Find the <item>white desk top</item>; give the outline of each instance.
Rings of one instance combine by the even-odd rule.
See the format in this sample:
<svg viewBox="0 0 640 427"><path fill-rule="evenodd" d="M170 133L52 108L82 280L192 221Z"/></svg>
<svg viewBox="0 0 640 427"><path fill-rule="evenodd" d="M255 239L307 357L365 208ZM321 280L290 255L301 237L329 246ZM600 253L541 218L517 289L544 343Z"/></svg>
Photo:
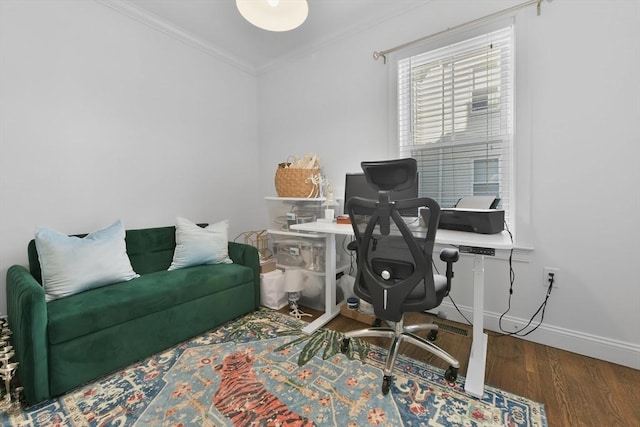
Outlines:
<svg viewBox="0 0 640 427"><path fill-rule="evenodd" d="M477 247L482 247L498 249L511 249L513 245L507 231L495 234L483 234L442 229L439 229L436 234L436 243L442 244L461 245ZM342 235L354 235L353 229L350 224L341 224L325 222L311 222L309 223L297 224L290 226L291 229L301 231Z"/></svg>
<svg viewBox="0 0 640 427"><path fill-rule="evenodd" d="M507 231L502 231L501 233L491 234L484 234L460 231L441 229L439 229L436 234L436 243L442 244L461 245L477 247L482 247L498 249L510 249L514 246Z"/></svg>

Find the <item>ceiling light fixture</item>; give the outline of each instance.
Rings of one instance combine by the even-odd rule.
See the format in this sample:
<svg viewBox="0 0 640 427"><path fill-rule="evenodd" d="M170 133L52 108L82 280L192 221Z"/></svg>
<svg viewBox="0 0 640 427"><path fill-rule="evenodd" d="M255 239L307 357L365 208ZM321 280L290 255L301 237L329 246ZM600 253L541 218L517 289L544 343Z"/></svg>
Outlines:
<svg viewBox="0 0 640 427"><path fill-rule="evenodd" d="M308 15L308 5L307 0L236 0L236 5L240 13L247 21L256 26L265 30L277 32L289 31L298 27L305 21Z"/></svg>

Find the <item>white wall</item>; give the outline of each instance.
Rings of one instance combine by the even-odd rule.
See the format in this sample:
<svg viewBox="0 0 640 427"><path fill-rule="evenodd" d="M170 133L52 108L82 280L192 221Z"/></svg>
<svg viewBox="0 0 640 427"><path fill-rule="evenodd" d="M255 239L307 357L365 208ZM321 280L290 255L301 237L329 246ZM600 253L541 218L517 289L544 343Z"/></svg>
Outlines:
<svg viewBox="0 0 640 427"><path fill-rule="evenodd" d="M517 252L512 308L504 324L511 330L531 317L544 298L546 290L542 286L543 266L560 268L558 287L551 295L542 327L526 338L640 369L640 263L636 262L640 230L637 223L640 204L639 131L640 69L640 2L619 0L579 1L560 0L542 3L542 15L538 17L533 6L516 14L516 126L517 246L534 248ZM336 188L343 188L344 172L357 171L361 160L386 158L394 152L388 79L392 64L385 65L371 57L373 51L388 48L488 14L521 2L429 1L423 7L279 65L258 76L262 195L274 195L273 176L275 165L291 154L319 153L325 173ZM506 260L488 259L485 324L495 331L499 315L506 310L509 284ZM468 315L471 304L471 260L466 256L457 268L454 298ZM460 318L449 303L447 310L450 318Z"/></svg>
<svg viewBox="0 0 640 427"><path fill-rule="evenodd" d="M231 238L253 227L256 202L261 196L258 188L256 78L94 1L1 1L0 8L0 312L5 312L5 276L11 264L26 264L26 247L37 225L50 226L66 233L90 232L121 218L128 229L173 225L177 215L201 222L214 222L228 217L231 221Z"/></svg>

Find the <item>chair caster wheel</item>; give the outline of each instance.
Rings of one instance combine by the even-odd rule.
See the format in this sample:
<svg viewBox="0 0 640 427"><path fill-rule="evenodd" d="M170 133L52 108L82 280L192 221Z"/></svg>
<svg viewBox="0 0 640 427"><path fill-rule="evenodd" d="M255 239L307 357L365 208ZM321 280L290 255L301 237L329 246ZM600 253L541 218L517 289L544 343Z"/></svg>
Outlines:
<svg viewBox="0 0 640 427"><path fill-rule="evenodd" d="M438 330L430 330L427 336L427 339L432 342L436 341L438 333Z"/></svg>
<svg viewBox="0 0 640 427"><path fill-rule="evenodd" d="M392 380L392 376L386 376L386 374L383 378L381 389L383 395L387 395L389 393Z"/></svg>
<svg viewBox="0 0 640 427"><path fill-rule="evenodd" d="M350 342L350 338L343 338L341 342L340 349L341 353L346 354L348 351L349 346Z"/></svg>
<svg viewBox="0 0 640 427"><path fill-rule="evenodd" d="M374 323L373 321L372 327L380 327L382 324L382 320L379 318L375 318Z"/></svg>
<svg viewBox="0 0 640 427"><path fill-rule="evenodd" d="M455 368L451 366L449 366L449 367L445 372L444 376L446 380L450 383L454 383L457 379L458 373L458 368Z"/></svg>

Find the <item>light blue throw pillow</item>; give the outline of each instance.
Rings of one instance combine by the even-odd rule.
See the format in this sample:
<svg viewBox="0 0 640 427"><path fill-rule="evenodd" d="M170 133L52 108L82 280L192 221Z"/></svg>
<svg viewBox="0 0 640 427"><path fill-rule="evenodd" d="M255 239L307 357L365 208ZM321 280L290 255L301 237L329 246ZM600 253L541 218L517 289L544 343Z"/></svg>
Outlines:
<svg viewBox="0 0 640 427"><path fill-rule="evenodd" d="M174 253L173 260L168 270L174 270L197 265L210 264L233 263L228 254L228 234L229 222L226 220L213 224L203 228L192 222L184 218L178 217L176 220L176 247Z"/></svg>
<svg viewBox="0 0 640 427"><path fill-rule="evenodd" d="M126 251L124 226L120 220L106 228L93 232L82 238L67 235L46 227L36 227L35 242L41 267L43 284L47 302L75 294L86 290L132 279L138 277L132 267Z"/></svg>

